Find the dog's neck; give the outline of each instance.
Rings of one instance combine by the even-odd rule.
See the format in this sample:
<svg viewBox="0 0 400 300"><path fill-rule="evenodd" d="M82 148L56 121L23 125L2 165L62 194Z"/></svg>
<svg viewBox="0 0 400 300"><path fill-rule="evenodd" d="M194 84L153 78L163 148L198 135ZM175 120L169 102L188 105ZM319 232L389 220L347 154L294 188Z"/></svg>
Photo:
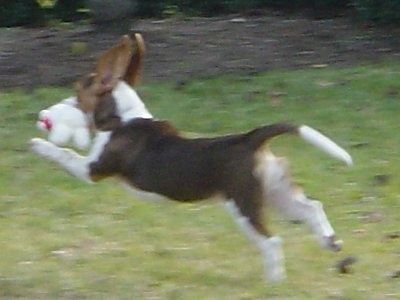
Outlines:
<svg viewBox="0 0 400 300"><path fill-rule="evenodd" d="M112 94L116 102L116 107L118 111L118 115L123 123L136 118L153 118L152 114L149 112L140 98L137 94L128 84L121 80L117 85L112 92Z"/></svg>

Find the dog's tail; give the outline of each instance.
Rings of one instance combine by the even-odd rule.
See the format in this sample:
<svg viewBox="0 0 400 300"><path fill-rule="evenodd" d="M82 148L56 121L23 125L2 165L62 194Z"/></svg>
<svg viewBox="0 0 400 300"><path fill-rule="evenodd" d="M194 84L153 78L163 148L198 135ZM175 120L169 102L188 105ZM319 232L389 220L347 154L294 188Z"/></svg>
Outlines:
<svg viewBox="0 0 400 300"><path fill-rule="evenodd" d="M254 149L259 148L269 140L279 135L289 133L298 135L304 140L335 158L344 162L348 165L352 165L352 159L348 152L347 152L326 136L314 129L305 125L298 126L288 123L274 123L276 124L267 125L253 130L246 134L244 134L250 146Z"/></svg>

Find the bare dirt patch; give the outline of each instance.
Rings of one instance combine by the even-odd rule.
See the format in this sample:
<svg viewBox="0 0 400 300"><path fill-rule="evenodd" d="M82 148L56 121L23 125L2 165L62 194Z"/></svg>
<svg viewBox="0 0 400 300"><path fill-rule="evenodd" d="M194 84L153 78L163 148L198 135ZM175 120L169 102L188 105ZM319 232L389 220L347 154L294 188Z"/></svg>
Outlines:
<svg viewBox="0 0 400 300"><path fill-rule="evenodd" d="M162 81L185 81L194 78L233 73L252 73L277 69L295 69L323 65L345 66L366 62L373 62L400 56L400 41L392 31L356 25L347 18L324 20L314 20L298 17L265 16L259 17L235 17L229 16L220 18L195 18L179 20L165 20L161 21L147 20L136 21L130 31L142 33L147 44L148 52L146 58L144 77L147 82ZM4 88L71 85L81 75L92 70L99 53L114 43L122 33L115 30L94 30L90 25L77 25L72 28L22 28L0 29L0 88Z"/></svg>

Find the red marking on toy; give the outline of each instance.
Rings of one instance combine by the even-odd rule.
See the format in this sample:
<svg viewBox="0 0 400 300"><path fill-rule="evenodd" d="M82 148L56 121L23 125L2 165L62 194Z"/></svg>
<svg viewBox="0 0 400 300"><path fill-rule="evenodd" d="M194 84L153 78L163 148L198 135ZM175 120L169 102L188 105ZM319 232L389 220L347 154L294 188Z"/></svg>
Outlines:
<svg viewBox="0 0 400 300"><path fill-rule="evenodd" d="M46 130L50 131L52 127L52 123L50 119L48 118L44 118L39 120L41 122L42 122Z"/></svg>

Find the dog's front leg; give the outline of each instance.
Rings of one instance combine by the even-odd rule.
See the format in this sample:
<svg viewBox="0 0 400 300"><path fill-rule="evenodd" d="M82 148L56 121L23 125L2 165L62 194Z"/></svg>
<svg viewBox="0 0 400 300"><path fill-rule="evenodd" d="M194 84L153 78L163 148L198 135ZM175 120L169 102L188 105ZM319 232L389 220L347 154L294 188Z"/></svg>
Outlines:
<svg viewBox="0 0 400 300"><path fill-rule="evenodd" d="M89 162L87 158L78 154L72 150L65 148L58 147L55 145L43 139L39 138L34 138L30 140L30 147L32 151L41 156L59 164L63 168L72 175L84 181L88 182L92 182L89 175Z"/></svg>

